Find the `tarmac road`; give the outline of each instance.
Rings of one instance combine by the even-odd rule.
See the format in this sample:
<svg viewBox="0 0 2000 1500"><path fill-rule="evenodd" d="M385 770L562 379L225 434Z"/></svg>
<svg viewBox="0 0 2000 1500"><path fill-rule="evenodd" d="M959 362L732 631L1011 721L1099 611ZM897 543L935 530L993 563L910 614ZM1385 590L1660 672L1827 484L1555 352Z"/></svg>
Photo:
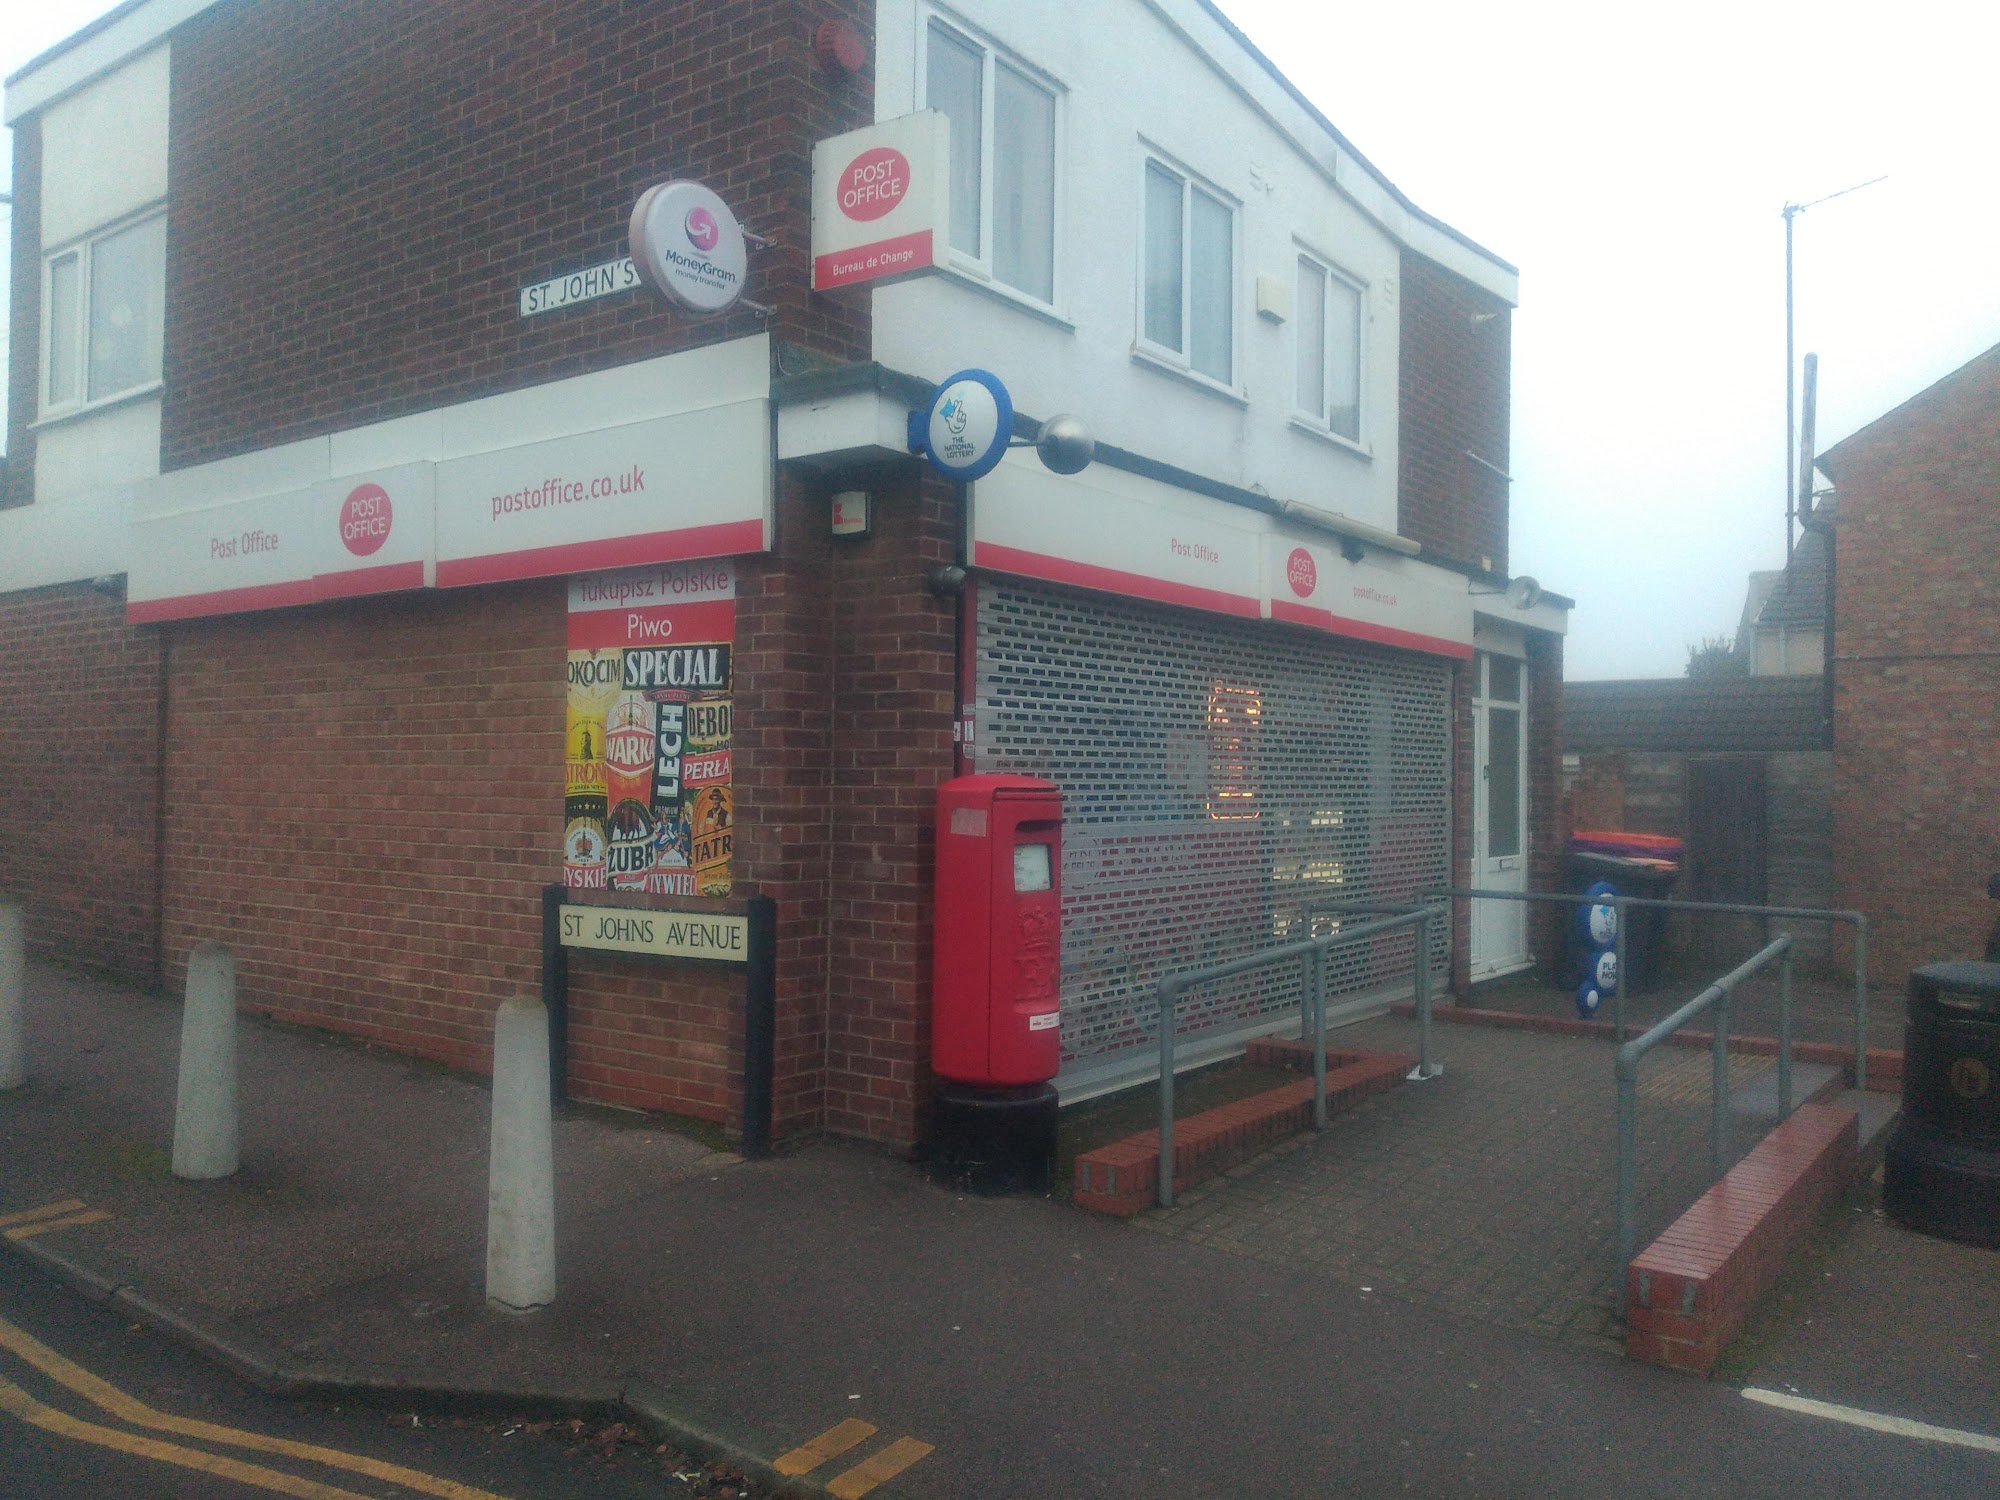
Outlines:
<svg viewBox="0 0 2000 1500"><path fill-rule="evenodd" d="M507 1419L454 1419L278 1400L253 1392L210 1363L80 1298L11 1255L0 1254L0 1495L52 1500L97 1500L142 1496L149 1500L235 1500L281 1494L330 1500L346 1497L435 1496L442 1500L619 1500L726 1493L704 1476L689 1486L674 1479L674 1465L645 1446L627 1445L607 1460L588 1439L596 1424L572 1441L563 1423L539 1434ZM151 1425L160 1416L234 1431L235 1441ZM109 1410L78 1385L115 1404L120 1395L151 1411ZM258 1438L279 1440L260 1448L245 1445Z"/></svg>

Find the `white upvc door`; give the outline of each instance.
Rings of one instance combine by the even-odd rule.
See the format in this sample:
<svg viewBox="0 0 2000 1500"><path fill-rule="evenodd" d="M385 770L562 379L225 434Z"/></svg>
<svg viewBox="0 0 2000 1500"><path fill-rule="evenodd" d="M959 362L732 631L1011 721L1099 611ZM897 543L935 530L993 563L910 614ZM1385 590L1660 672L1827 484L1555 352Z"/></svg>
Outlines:
<svg viewBox="0 0 2000 1500"><path fill-rule="evenodd" d="M1527 890L1526 748L1527 744L1525 663L1516 657L1480 652L1475 659L1473 711L1474 759L1474 838L1473 883L1477 888L1518 891ZM1497 976L1529 966L1527 903L1501 900L1476 900L1471 903L1471 978L1478 980Z"/></svg>

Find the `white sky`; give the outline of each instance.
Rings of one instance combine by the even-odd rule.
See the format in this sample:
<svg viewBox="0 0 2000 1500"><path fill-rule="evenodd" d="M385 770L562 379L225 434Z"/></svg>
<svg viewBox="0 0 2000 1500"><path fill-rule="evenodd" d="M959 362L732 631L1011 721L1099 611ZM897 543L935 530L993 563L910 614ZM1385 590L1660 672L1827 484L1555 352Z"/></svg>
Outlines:
<svg viewBox="0 0 2000 1500"><path fill-rule="evenodd" d="M1994 107L2000 4L1983 0L1696 0L1645 9L1590 0L1439 0L1343 7L1310 0L1220 0L1224 8L1365 155L1418 204L1521 268L1522 302L1514 323L1513 567L1576 599L1566 654L1570 678L1679 675L1690 643L1736 629L1748 572L1783 563L1783 208L1888 173L1888 181L1805 212L1795 222L1798 350L1821 354L1820 432L1824 448L2000 340L2000 114ZM0 19L0 72L8 72L112 6L105 0L39 0Z"/></svg>

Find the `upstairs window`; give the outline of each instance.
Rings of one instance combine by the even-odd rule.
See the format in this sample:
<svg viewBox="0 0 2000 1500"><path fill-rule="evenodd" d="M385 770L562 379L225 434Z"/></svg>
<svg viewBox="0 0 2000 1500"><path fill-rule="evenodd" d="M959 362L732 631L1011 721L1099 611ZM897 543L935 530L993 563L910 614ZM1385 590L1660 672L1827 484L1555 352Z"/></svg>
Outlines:
<svg viewBox="0 0 2000 1500"><path fill-rule="evenodd" d="M957 265L1047 306L1055 303L1057 93L1025 68L955 28L933 18L926 29L925 95L927 104L951 120L951 243Z"/></svg>
<svg viewBox="0 0 2000 1500"><path fill-rule="evenodd" d="M1225 386L1233 383L1235 209L1224 197L1158 160L1148 157L1144 172L1142 275L1140 322L1140 350Z"/></svg>
<svg viewBox="0 0 2000 1500"><path fill-rule="evenodd" d="M1314 257L1300 255L1297 268L1297 303L1295 323L1297 346L1296 408L1306 421L1350 442L1360 443L1361 330L1362 289Z"/></svg>
<svg viewBox="0 0 2000 1500"><path fill-rule="evenodd" d="M102 231L50 255L45 261L42 410L45 416L85 407L157 385L161 380L166 219L156 214Z"/></svg>

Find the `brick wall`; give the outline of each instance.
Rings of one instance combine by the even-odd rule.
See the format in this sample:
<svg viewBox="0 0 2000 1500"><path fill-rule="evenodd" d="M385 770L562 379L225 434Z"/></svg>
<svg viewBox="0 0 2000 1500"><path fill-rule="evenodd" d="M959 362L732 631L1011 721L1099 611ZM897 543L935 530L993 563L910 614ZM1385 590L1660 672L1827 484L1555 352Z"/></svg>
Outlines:
<svg viewBox="0 0 2000 1500"><path fill-rule="evenodd" d="M1895 985L1915 963L1979 956L1995 911L1985 896L1987 876L2000 869L2000 573L1993 565L2000 534L2000 348L1979 358L1836 448L1829 460L1841 504L1836 539L1834 810L1837 904L1862 909L1871 919L1869 964L1875 981Z"/></svg>
<svg viewBox="0 0 2000 1500"><path fill-rule="evenodd" d="M832 16L867 17L860 0L716 0L704 5L453 0L227 0L174 32L162 467L173 468L771 328L783 339L841 357L866 357L866 298L815 298L808 289L810 142L872 119L872 83L824 71L812 57L813 28ZM697 322L642 290L523 320L516 313L521 286L623 255L629 209L643 187L669 176L699 177L719 192L748 227L777 241L753 253L747 296L778 308L768 324L748 308Z"/></svg>
<svg viewBox="0 0 2000 1500"><path fill-rule="evenodd" d="M1508 570L1508 485L1500 475L1466 457L1468 450L1504 471L1509 463L1511 314L1503 302L1423 257L1405 249L1401 258L1400 316L1398 530L1424 546L1427 555L1503 575Z"/></svg>
<svg viewBox="0 0 2000 1500"><path fill-rule="evenodd" d="M160 636L125 626L123 598L80 584L0 595L0 891L23 899L30 951L37 957L97 967L147 986L158 980L158 734L163 664Z"/></svg>

